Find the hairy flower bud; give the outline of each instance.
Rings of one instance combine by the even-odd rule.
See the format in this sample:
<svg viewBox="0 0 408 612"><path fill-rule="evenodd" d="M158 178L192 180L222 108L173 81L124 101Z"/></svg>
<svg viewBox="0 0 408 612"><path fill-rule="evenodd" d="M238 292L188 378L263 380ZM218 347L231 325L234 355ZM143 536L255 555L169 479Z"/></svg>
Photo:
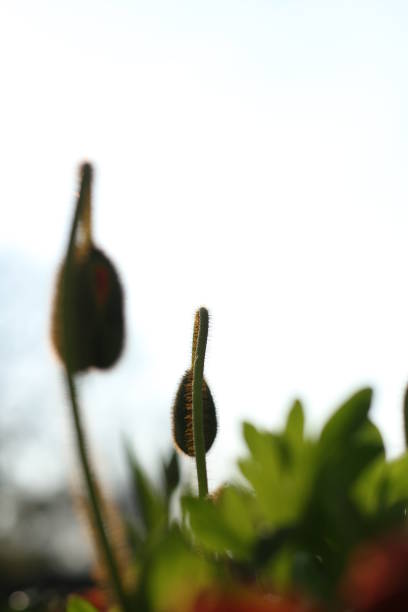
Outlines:
<svg viewBox="0 0 408 612"><path fill-rule="evenodd" d="M193 428L192 399L193 371L189 368L185 373L179 385L172 410L173 435L176 446L184 453L192 457L195 457ZM210 390L205 380L203 380L202 392L203 394L203 423L205 447L206 453L210 449L215 439L217 431L217 422L215 406Z"/></svg>
<svg viewBox="0 0 408 612"><path fill-rule="evenodd" d="M69 356L70 366L73 372L84 371L91 367L105 369L113 366L121 354L124 342L123 292L118 275L111 261L100 249L92 245L86 252L78 250L74 253L71 269L71 279L66 278L67 271L66 262L62 265L57 281L53 309L51 337L53 345L62 361L67 365ZM69 333L68 344L65 335ZM67 355L67 343L70 356Z"/></svg>
<svg viewBox="0 0 408 612"><path fill-rule="evenodd" d="M119 278L114 266L107 256L94 245L92 237L92 188L93 170L91 165L86 162L79 167L80 186L71 229L67 253L59 272L56 283L51 326L51 341L57 353L67 368L72 372L84 371L91 367L103 369L111 367L118 359L122 351L124 340L123 292Z"/></svg>

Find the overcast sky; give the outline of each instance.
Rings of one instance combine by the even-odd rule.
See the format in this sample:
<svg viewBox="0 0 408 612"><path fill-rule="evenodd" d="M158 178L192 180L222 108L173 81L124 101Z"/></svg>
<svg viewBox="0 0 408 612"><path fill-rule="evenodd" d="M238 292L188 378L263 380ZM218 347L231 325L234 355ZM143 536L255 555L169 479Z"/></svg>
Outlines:
<svg viewBox="0 0 408 612"><path fill-rule="evenodd" d="M303 398L312 431L320 426L331 410L354 389L367 384L375 387L374 419L382 428L392 455L402 450L401 399L408 376L408 185L408 4L401 1L178 1L2 0L0 7L0 196L3 212L0 227L0 248L5 257L12 252L46 270L49 288L39 302L38 355L29 354L44 365L28 377L29 364L9 375L19 388L52 389L52 419L65 409L59 371L48 346L47 323L52 276L65 248L77 184L77 165L86 158L95 165L95 241L115 260L127 290L128 344L121 364L109 376L92 375L81 384L84 405L101 461L109 463L109 440L115 447L125 429L144 458L158 456L169 442L169 408L179 380L188 364L194 310L206 304L212 316L206 373L219 413L220 433L209 459L212 483L240 449L240 421L250 419L263 426L280 425L293 398Z"/></svg>

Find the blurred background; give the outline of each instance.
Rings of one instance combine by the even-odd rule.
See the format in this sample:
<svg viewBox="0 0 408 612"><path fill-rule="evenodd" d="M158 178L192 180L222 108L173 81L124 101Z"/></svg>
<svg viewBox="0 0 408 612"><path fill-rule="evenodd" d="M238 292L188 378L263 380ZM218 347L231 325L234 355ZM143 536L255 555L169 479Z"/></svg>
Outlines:
<svg viewBox="0 0 408 612"><path fill-rule="evenodd" d="M235 475L234 458L245 452L241 439L241 422L249 419L264 427L280 427L294 397L304 400L310 434L318 431L325 418L349 393L366 384L375 387L373 419L382 429L390 456L403 451L401 400L408 377L407 195L408 135L408 6L404 1L230 0L185 1L105 0L2 0L0 7L0 146L2 219L0 225L0 566L3 583L17 588L46 567L65 576L84 574L89 566L90 550L72 506L71 493L78 488L77 466L61 369L49 344L49 318L55 273L65 250L77 187L77 165L86 158L94 164L94 240L116 263L126 289L127 343L121 363L108 373L92 372L78 380L91 449L103 483L117 500L126 500L128 483L122 443L125 436L153 479L171 446L170 409L178 382L189 363L194 311L202 304L209 308L212 319L205 372L218 408L219 435L208 457L210 489ZM194 479L193 465L183 462L186 482Z"/></svg>

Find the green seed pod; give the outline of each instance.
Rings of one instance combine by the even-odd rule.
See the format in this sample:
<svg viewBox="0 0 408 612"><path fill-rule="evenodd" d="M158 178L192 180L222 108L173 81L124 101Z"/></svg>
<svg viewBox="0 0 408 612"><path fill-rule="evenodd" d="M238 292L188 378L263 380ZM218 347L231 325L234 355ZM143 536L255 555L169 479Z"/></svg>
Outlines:
<svg viewBox="0 0 408 612"><path fill-rule="evenodd" d="M175 443L179 450L191 457L195 457L193 427L192 400L193 370L189 369L185 373L179 385L177 393L174 402L172 412L173 438ZM210 390L205 380L203 378L202 394L203 392L203 427L206 453L210 449L215 439L217 431L217 422L215 406Z"/></svg>
<svg viewBox="0 0 408 612"><path fill-rule="evenodd" d="M123 292L117 272L108 257L99 249L92 245L85 252L77 249L74 253L71 269L71 279L65 279L66 266L64 262L58 276L53 308L51 337L54 348L63 362L68 365L68 357L66 350L65 333L69 334L70 367L73 372L84 371L91 367L102 369L110 368L118 360L123 348L124 336ZM67 299L63 300L66 292Z"/></svg>

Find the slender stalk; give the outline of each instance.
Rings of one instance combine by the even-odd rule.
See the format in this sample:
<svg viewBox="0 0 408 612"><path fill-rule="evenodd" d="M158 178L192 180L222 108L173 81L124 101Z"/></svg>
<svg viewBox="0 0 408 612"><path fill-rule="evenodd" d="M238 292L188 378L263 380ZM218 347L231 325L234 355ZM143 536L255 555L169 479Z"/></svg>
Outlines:
<svg viewBox="0 0 408 612"><path fill-rule="evenodd" d="M82 165L80 170L81 174L81 184L70 233L67 251L66 262L67 268L71 262L77 237L78 226L85 213L85 235L87 246L89 246L91 242L91 206L90 201L91 197L92 169L91 165L86 163Z"/></svg>
<svg viewBox="0 0 408 612"><path fill-rule="evenodd" d="M87 164L81 168L81 185L70 234L65 264L65 272L63 276L63 328L65 352L65 372L79 456L81 466L96 530L110 576L112 585L118 602L124 612L131 612L123 586L115 557L106 532L96 486L92 472L87 450L85 438L73 375L73 354L72 339L69 332L72 320L72 316L70 312L70 297L72 293L72 267L74 256L76 237L78 227L84 207L89 207L90 190L92 175L92 168ZM88 227L87 233L91 231Z"/></svg>
<svg viewBox="0 0 408 612"><path fill-rule="evenodd" d="M80 461L87 490L91 509L93 515L96 532L99 538L101 547L105 557L106 566L109 572L113 589L121 609L125 612L130 610L124 590L121 579L116 560L109 542L102 517L102 513L99 504L99 500L87 453L86 444L76 392L72 373L66 368L66 377L69 394Z"/></svg>
<svg viewBox="0 0 408 612"><path fill-rule="evenodd" d="M203 403L202 398L203 378L204 364L208 333L208 309L201 307L198 312L199 316L199 325L195 355L194 354L192 405L193 417L193 434L199 493L199 497L207 497L208 491L207 472L206 468L205 447L203 420Z"/></svg>

